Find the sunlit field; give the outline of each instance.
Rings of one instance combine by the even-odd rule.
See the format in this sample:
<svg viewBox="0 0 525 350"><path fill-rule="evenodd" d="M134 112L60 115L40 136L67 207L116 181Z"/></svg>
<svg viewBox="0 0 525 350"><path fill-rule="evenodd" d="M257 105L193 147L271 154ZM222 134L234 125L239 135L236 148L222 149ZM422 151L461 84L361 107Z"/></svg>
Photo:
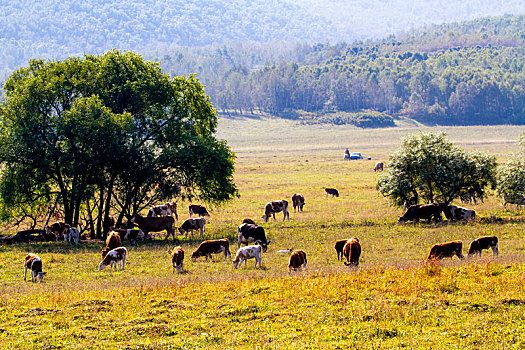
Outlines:
<svg viewBox="0 0 525 350"><path fill-rule="evenodd" d="M79 247L68 247L63 242L0 246L0 348L36 348L213 349L245 348L278 349L354 349L426 348L521 349L525 347L525 239L523 213L512 206L504 208L493 194L482 203L468 207L476 210L477 220L469 223L397 224L397 218L403 210L391 206L374 188L379 175L372 171L376 160L388 162L388 155L399 146L401 136L421 130L408 125L392 129L368 130L344 127L302 125L279 119L221 119L218 136L227 140L238 156L235 179L241 197L221 206L208 206L211 216L207 221L205 238L229 238L232 259L237 248L237 227L244 218L251 218L264 227L270 243L268 251L263 254L263 267L255 269L253 259L236 271L229 259L216 255L213 262L201 258L193 263L189 257L202 240L197 236L165 241L163 232L135 247L130 247L125 271L97 270L103 242L83 241ZM476 148L496 155L501 164L510 153L518 151L517 140L524 127L499 126L495 127L443 127L451 140L468 149ZM500 256L494 259L486 250L481 259L446 259L439 265L425 266L424 261L432 244L452 240L463 240L465 254L472 239L484 235L497 235L500 242ZM349 268L337 261L333 244L336 239L359 237L363 250L358 268ZM47 275L41 285L23 281L23 257L30 250L42 258ZM265 202L286 198L290 203L290 220L283 222L282 212L265 224L262 219ZM308 270L288 274L288 255L276 252L288 248L303 249L307 254ZM179 243L186 250L185 273L173 274L169 251ZM305 196L304 212L294 213L291 203L291 195L298 192ZM372 160L342 161L345 148L361 153ZM188 217L187 204L179 202L179 224ZM339 189L340 198L325 197L325 186Z"/></svg>

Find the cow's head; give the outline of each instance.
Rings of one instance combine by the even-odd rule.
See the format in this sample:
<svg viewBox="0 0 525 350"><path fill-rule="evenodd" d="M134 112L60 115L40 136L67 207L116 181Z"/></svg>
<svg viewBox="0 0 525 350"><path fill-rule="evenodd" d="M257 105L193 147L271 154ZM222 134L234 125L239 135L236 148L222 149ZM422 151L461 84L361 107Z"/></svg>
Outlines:
<svg viewBox="0 0 525 350"><path fill-rule="evenodd" d="M398 222L405 222L406 220L404 216L400 216L398 220Z"/></svg>
<svg viewBox="0 0 525 350"><path fill-rule="evenodd" d="M265 223L267 222L269 217L267 216L269 215L263 215L262 218L263 218Z"/></svg>
<svg viewBox="0 0 525 350"><path fill-rule="evenodd" d="M186 231L181 227L178 227L178 230L181 235L184 234L185 234Z"/></svg>
<svg viewBox="0 0 525 350"><path fill-rule="evenodd" d="M196 252L193 252L191 257L192 261L194 261L201 256L200 252L198 251L194 251Z"/></svg>
<svg viewBox="0 0 525 350"><path fill-rule="evenodd" d="M38 282L42 283L43 282L43 278L46 273L47 272L38 272L37 274Z"/></svg>
<svg viewBox="0 0 525 350"><path fill-rule="evenodd" d="M267 251L268 244L272 242L270 241L266 241L268 242L264 243L260 240L256 240L254 243L257 245L260 245L262 247L262 251L265 252Z"/></svg>

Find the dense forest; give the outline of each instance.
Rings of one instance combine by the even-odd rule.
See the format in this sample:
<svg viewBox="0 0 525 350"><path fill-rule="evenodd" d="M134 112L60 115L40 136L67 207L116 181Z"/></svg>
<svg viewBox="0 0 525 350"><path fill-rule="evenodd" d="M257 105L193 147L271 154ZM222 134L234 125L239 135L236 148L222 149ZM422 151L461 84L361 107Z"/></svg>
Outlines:
<svg viewBox="0 0 525 350"><path fill-rule="evenodd" d="M384 122L385 114L395 117L404 116L429 124L525 124L525 16L506 16L495 18L487 18L461 23L436 26L381 40L331 45L326 44L298 45L278 55L276 50L272 59L280 62L253 69L270 57L263 46L225 46L184 52L178 51L158 59L167 70L175 75L195 71L205 85L216 107L223 112L250 113L257 109L284 117L343 123L346 118L350 124L358 112L376 111L381 112L379 121ZM349 113L350 117L341 116L341 112ZM338 113L333 116L326 117L327 113Z"/></svg>

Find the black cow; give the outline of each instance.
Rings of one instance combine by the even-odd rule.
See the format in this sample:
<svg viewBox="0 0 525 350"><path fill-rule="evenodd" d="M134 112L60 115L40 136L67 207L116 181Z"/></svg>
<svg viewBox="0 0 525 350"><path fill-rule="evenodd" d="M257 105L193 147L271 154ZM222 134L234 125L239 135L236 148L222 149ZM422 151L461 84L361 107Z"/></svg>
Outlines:
<svg viewBox="0 0 525 350"><path fill-rule="evenodd" d="M399 217L398 223L399 222L414 221L419 222L420 219L427 219L429 224L433 218L436 223L442 221L441 214L443 210L443 206L435 203L430 204L418 205L413 205L409 207L403 216Z"/></svg>
<svg viewBox="0 0 525 350"><path fill-rule="evenodd" d="M267 241L265 234L264 228L258 225L251 224L247 223L242 223L238 228L238 249L242 243L247 245L248 243L253 242L262 246L263 252L267 252L267 246L272 241Z"/></svg>

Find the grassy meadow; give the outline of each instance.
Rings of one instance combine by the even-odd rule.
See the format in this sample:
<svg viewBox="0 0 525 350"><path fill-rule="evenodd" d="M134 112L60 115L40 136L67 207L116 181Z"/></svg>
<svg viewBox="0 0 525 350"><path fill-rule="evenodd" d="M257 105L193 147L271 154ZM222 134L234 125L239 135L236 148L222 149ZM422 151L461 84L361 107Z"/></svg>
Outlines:
<svg viewBox="0 0 525 350"><path fill-rule="evenodd" d="M395 348L430 349L455 348L484 349L525 349L525 239L523 213L513 207L504 209L494 195L473 207L480 218L473 223L437 224L396 224L402 209L392 207L374 190L378 175L371 171L376 160L388 161L388 155L399 146L401 136L421 130L408 124L392 129L362 130L351 127L303 125L281 119L221 119L218 136L227 140L238 156L235 179L242 197L219 207L211 207L211 216L207 221L205 238L230 238L232 258L236 250L237 226L248 217L263 225L271 242L263 258L263 268L253 269L254 260L237 270L221 256L215 256L215 262L191 261L190 256L201 240L197 236L165 242L162 234L150 241L129 249L127 266L123 272L97 271L103 242L84 241L79 247L68 247L62 242L27 245L0 246L0 349L96 349L109 347L121 349L228 349L232 348L289 349L388 349ZM468 149L477 148L497 155L499 163L518 149L516 141L525 127L498 126L494 127L442 127L452 140ZM438 266L425 266L423 262L432 244L450 240L463 240L465 253L471 240L482 235L497 235L500 241L500 256L494 259L485 251L482 258L463 261L446 259ZM262 222L264 204L271 200L290 199L295 191L305 195L306 204L303 213L290 212L290 220L282 223L282 213L276 214L277 221ZM333 245L335 239L359 237L363 250L359 268L351 269L337 261ZM37 252L44 262L45 284L23 282L23 258L27 251ZM288 256L276 252L286 248L304 249L308 258L308 270L288 275ZM186 251L185 274L173 274L169 252L177 243ZM374 160L342 161L346 147ZM336 187L342 195L338 198L325 198L324 187ZM187 203L179 203L179 219L187 218Z"/></svg>

